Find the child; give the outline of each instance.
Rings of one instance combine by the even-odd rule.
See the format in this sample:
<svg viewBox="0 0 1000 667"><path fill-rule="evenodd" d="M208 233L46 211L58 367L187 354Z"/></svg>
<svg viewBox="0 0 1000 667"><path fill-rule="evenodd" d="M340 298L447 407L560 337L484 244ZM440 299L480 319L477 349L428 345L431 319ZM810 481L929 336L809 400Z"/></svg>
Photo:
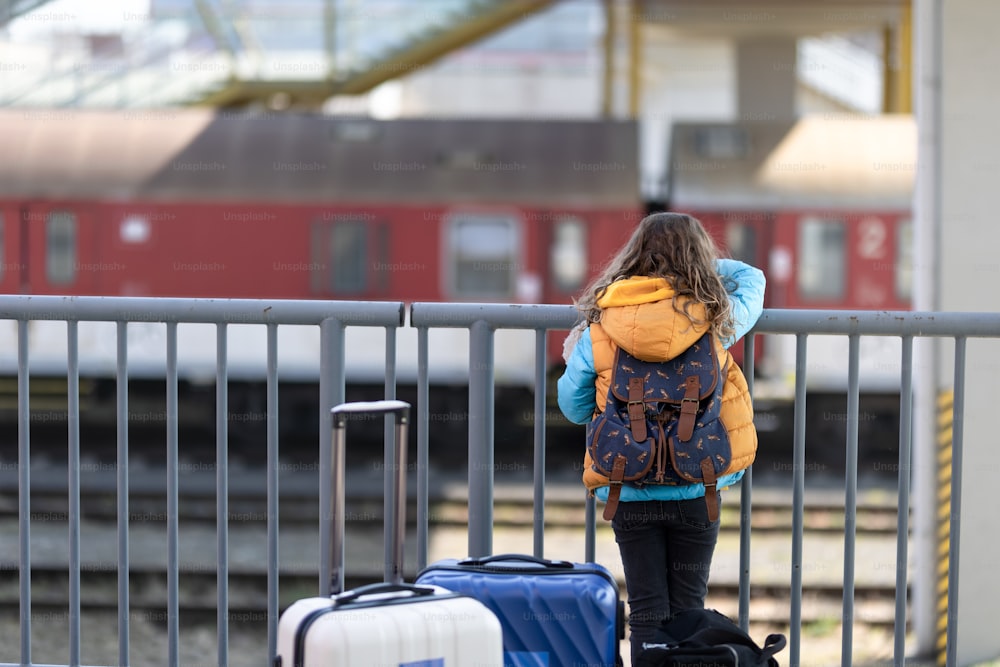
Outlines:
<svg viewBox="0 0 1000 667"><path fill-rule="evenodd" d="M720 367L727 369L720 417L730 437L735 472L718 478L719 490L741 479L744 470L752 461L758 444L746 379L726 350L752 327L762 313L765 281L762 271L739 261L719 258L715 244L697 219L679 213L655 213L642 220L633 235L576 302L585 320L568 335L564 354L568 366L557 384L559 409L574 423L585 424L604 408L617 346L646 361L666 361L676 356L710 330L716 339ZM623 563L630 610L630 637L633 660L661 623L683 609L704 607L709 571L719 529L718 518L709 520L704 484L631 486L622 484L619 506L611 522ZM585 457L583 482L602 502L608 500L608 478L593 470L589 454Z"/></svg>

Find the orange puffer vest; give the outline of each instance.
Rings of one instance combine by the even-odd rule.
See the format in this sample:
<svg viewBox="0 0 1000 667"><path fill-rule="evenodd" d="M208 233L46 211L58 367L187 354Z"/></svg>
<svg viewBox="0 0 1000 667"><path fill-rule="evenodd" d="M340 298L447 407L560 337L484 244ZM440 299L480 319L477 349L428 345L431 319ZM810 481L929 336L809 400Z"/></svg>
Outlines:
<svg viewBox="0 0 1000 667"><path fill-rule="evenodd" d="M658 278L635 277L612 284L597 304L603 309L602 322L589 325L596 374L595 395L598 411L603 411L611 379L616 348L620 346L631 354L645 361L666 361L678 355L705 333L705 327L694 326L688 318L674 309L675 299L682 309L684 304L665 280ZM743 470L753 462L757 447L757 436L753 421L753 410L746 379L728 351L716 341L720 367L728 369L724 385L720 419L728 431L732 452L731 471ZM584 461L583 482L589 491L609 484L609 478L593 470L588 452ZM688 309L695 318L704 319L704 306L691 302Z"/></svg>

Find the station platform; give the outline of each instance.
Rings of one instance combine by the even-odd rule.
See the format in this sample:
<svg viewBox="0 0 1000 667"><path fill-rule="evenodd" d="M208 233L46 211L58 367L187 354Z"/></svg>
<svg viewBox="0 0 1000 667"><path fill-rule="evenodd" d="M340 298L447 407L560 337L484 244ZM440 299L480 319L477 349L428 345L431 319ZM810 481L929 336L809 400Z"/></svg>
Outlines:
<svg viewBox="0 0 1000 667"><path fill-rule="evenodd" d="M267 486L257 472L231 471L228 544L231 642L252 654L266 635L267 523L261 490ZM178 552L181 617L187 633L198 633L208 645L215 639L217 537L215 523L214 472L205 470L182 476ZM751 537L751 635L788 631L792 560L791 492L786 488L756 485L753 492L755 530ZM162 620L154 616L166 606L167 530L161 471L137 469L130 477L130 487L146 491L130 500L129 546L130 590L134 633L149 632L149 642L163 642ZM49 617L52 609L66 609L69 530L65 508L65 471L40 465L33 473L30 535L33 614L44 613L45 626L65 622L65 612ZM855 552L855 633L861 652L855 662L891 660L897 539L881 516L882 530L871 530L860 516ZM844 536L834 525L821 530L810 520L803 536L803 629L809 634L809 664L839 664L839 639L844 569ZM280 609L300 598L319 594L319 529L316 472L297 472L280 477L278 569ZM81 480L85 501L80 529L81 593L86 624L100 617L114 624L117 601L117 535L113 494L98 501L90 494L113 488L113 470ZM384 556L381 475L375 470L349 476L345 553L348 586L382 580ZM585 536L582 526L585 492L577 479L565 474L546 480L544 557L582 562L585 558ZM468 554L468 526L462 522L469 483L462 474L435 474L431 495L427 563ZM533 533L530 521L533 487L530 479L497 476L492 553L533 553ZM709 580L708 605L735 618L738 614L739 554L739 488L724 491L721 532ZM0 478L0 612L17 611L19 544L16 483ZM618 550L609 524L601 519L599 502L595 558L619 580L623 599L627 599ZM821 511L834 524L844 489L832 484L808 487L805 498L806 516ZM858 498L859 507L893 510L896 500L892 489L861 489ZM417 575L416 533L411 519L405 547L405 578L412 581ZM156 621L147 628L151 613Z"/></svg>

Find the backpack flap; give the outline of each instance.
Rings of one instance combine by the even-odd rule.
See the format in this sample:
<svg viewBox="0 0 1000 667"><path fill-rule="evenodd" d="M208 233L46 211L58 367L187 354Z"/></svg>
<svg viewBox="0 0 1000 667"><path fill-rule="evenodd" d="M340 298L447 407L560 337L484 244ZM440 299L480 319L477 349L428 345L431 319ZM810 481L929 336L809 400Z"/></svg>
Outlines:
<svg viewBox="0 0 1000 667"><path fill-rule="evenodd" d="M615 475L622 481L639 482L649 475L655 459L655 440L649 437L642 441L638 441L634 438L627 422L614 410L606 410L586 426L586 435L594 469L604 475L611 478L616 464L622 466L620 475Z"/></svg>
<svg viewBox="0 0 1000 667"><path fill-rule="evenodd" d="M631 429L632 440L643 442L648 436L655 442L640 446L651 453L643 462L657 462L654 478L643 480L648 483L679 485L694 483L713 484L717 478L726 472L731 460L731 450L728 433L720 419L724 383L720 378L720 370L713 337L706 333L680 356L665 362L651 362L640 360L620 348L616 351L615 364L605 413L614 406L623 424ZM651 468L645 464L632 470L626 465L626 482L636 478L627 476Z"/></svg>
<svg viewBox="0 0 1000 667"><path fill-rule="evenodd" d="M626 403L632 399L630 388L633 380L642 380L644 387L642 399L648 407L657 410L664 404L679 410L685 400L704 400L715 392L719 377L719 367L712 338L709 334L705 334L685 352L674 359L663 362L652 362L640 360L621 348L617 348L614 368L610 390L619 401ZM693 391L689 378L697 378L697 386Z"/></svg>

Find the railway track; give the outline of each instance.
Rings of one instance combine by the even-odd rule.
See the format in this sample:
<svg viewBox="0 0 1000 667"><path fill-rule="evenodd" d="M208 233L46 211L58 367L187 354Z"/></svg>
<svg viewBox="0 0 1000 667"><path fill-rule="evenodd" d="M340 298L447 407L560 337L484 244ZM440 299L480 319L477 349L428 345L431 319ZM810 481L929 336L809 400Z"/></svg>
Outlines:
<svg viewBox="0 0 1000 667"><path fill-rule="evenodd" d="M319 520L318 475L314 466L279 474L279 520L282 525L314 524ZM265 522L267 517L266 472L260 467L232 466L228 478L228 506L231 520ZM213 467L189 464L180 468L178 520L216 520L216 479ZM467 479L463 472L431 473L429 523L447 526L468 524ZM382 524L384 499L381 469L367 466L347 473L347 518L354 523ZM524 474L507 479L497 474L495 481L494 525L508 527L531 526L535 515L532 480ZM583 527L585 519L585 493L575 477L550 477L546 484L544 514L545 527ZM133 519L166 518L166 474L163 467L140 467L130 472L129 509ZM793 517L790 489L758 484L752 495L751 528L756 533L791 531ZM81 480L81 510L84 519L114 521L117 516L117 493L114 466L84 473ZM895 493L890 489L861 490L856 511L857 533L895 535L899 519ZM843 533L845 522L843 491L827 484L828 488L812 489L804 498L804 530L815 533ZM68 515L66 470L56 467L32 473L31 515L38 520ZM15 465L0 471L0 518L18 516L18 482ZM740 496L737 488L723 492L722 531L739 530ZM415 478L408 480L411 512L416 506Z"/></svg>
<svg viewBox="0 0 1000 667"><path fill-rule="evenodd" d="M757 494L752 502L751 527L753 534L790 532L793 524L793 508L788 500L776 498L774 493ZM585 520L584 494L562 493L546 496L543 517L546 528L583 528ZM511 495L499 493L494 506L494 525L498 527L530 529L536 513L529 491ZM896 535L898 523L898 511L894 505L880 502L861 503L856 510L857 535ZM319 509L316 495L297 492L279 495L279 521L282 526L315 525L319 520ZM845 526L845 508L832 501L815 501L806 505L803 517L804 532L842 534ZM463 492L457 490L430 499L429 523L438 526L467 526L469 521L467 500ZM129 497L129 512L131 521L166 521L166 492L146 488L142 490L133 489ZM30 516L37 521L65 519L69 516L66 490L47 488L31 492ZM381 525L383 520L383 501L381 495L370 494L365 496L347 496L346 517L352 526ZM228 504L230 521L266 523L268 513L265 495L230 494ZM117 517L117 495L112 491L82 493L81 502L82 517L86 520L115 522ZM180 521L216 521L216 495L182 493L179 498L178 517ZM740 508L738 491L730 491L725 497L722 509L721 531L736 532L740 527ZM0 519L18 517L17 490L0 492ZM415 521L416 497L411 499L411 521Z"/></svg>
<svg viewBox="0 0 1000 667"><path fill-rule="evenodd" d="M181 572L179 579L179 614L188 623L214 623L217 615L217 579L214 572ZM230 572L228 576L228 609L231 622L266 621L267 603L267 578L260 573ZM148 618L166 620L167 580L165 571L133 570L129 576L130 587L129 612ZM42 567L32 569L32 614L43 617L68 610L68 576L65 569ZM857 623L874 627L892 629L896 620L892 591L878 586L858 586L855 590L855 618ZM117 572L87 570L81 576L81 609L84 614L94 612L115 612L117 608ZM802 624L822 624L841 617L843 610L842 590L838 587L808 586L803 589ZM786 586L751 586L751 615L755 623L788 624L790 593ZM295 600L320 594L316 574L282 574L279 579L279 608L283 609ZM707 605L735 618L738 614L738 586L727 582L715 582L710 585ZM0 608L16 609L18 605L16 571L0 570ZM348 576L345 580L346 590L378 581L378 576ZM619 581L624 596L624 585Z"/></svg>
<svg viewBox="0 0 1000 667"><path fill-rule="evenodd" d="M251 470L235 475L229 490L229 608L232 619L256 619L267 610L266 536L267 512L263 471ZM213 474L205 471L182 478L178 518L181 545L179 587L182 616L214 623L217 600L215 495ZM130 512L130 609L151 617L165 613L167 577L163 555L167 522L163 470L131 474ZM777 564L790 545L792 521L791 495L786 489L756 488L753 497L751 549L760 562L751 566L751 611L756 620L778 624L788 619L791 566ZM889 628L895 623L895 585L888 560L894 557L897 516L894 492L862 491L857 512L858 562L875 562L881 570L854 582L857 622ZM279 505L279 605L318 593L318 508L315 476L281 479ZM52 552L32 546L32 612L67 610L68 580L65 551L68 507L64 475L36 474L31 481L32 544L60 543ZM842 615L842 583L837 561L820 567L810 554L832 555L841 550L845 511L836 491L807 493L804 526L807 562L803 563L803 623L825 623ZM108 611L117 608L116 522L117 502L112 476L81 485L83 560L81 579L83 608ZM370 470L348 475L347 530L347 587L380 580L383 556L383 499L380 481ZM582 491L573 480L553 480L547 489L544 516L547 551L582 555L585 514ZM428 511L433 546L428 559L464 553L468 519L464 480L455 476L434 486ZM496 483L494 514L494 552L531 552L534 515L530 481ZM739 493L731 490L724 499L720 539L708 603L726 613L737 614L738 588ZM17 532L18 500L16 485L0 484L0 531L7 546L0 568L0 608L18 606ZM617 565L617 552L609 526L599 520L597 561ZM408 544L407 578L415 576L412 538Z"/></svg>

